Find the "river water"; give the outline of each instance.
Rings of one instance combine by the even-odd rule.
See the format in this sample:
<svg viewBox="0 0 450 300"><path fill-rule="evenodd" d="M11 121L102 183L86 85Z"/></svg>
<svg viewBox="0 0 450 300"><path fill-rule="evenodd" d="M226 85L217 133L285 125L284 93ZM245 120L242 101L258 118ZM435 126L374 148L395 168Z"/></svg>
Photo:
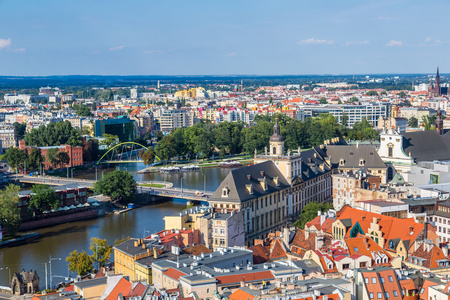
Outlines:
<svg viewBox="0 0 450 300"><path fill-rule="evenodd" d="M89 249L90 239L96 237L107 239L110 244L122 237L140 237L147 236L164 228L164 222L163 217L167 215L174 215L186 207L185 203L171 201L142 207L120 215L111 214L92 220L63 224L56 226L35 230L42 234L41 238L23 245L0 249L0 285L9 286L9 271L17 272L23 269L28 270L37 270L40 280L40 287L45 289L45 263L49 263L49 256L62 260L52 260L52 274L63 277L74 276L74 274L69 273L65 259L73 250L91 252ZM203 190L206 181L206 191L214 191L231 169L215 168L205 168L198 172L171 174L148 173L144 174L135 174L146 166L141 163L127 163L115 165L111 164L109 168L99 169L97 176L101 179L102 171L106 173L117 169L125 170L131 173L139 181L163 181L172 182L175 187L180 187L182 182L184 188ZM95 179L95 173L79 176L83 178ZM64 279L58 277L53 279L54 285Z"/></svg>

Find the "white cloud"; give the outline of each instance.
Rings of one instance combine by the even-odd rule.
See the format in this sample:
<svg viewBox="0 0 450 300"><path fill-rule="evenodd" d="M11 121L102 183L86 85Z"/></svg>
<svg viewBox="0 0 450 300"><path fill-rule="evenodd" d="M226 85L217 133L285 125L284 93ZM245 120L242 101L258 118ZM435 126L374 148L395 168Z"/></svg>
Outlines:
<svg viewBox="0 0 450 300"><path fill-rule="evenodd" d="M160 50L148 50L143 52L145 53L143 54L164 54L164 51Z"/></svg>
<svg viewBox="0 0 450 300"><path fill-rule="evenodd" d="M369 43L369 41L368 40L364 40L362 41L349 41L345 43L346 46L355 45L368 45Z"/></svg>
<svg viewBox="0 0 450 300"><path fill-rule="evenodd" d="M233 57L238 55L234 52L230 52L224 55L227 57Z"/></svg>
<svg viewBox="0 0 450 300"><path fill-rule="evenodd" d="M332 44L334 43L333 40L324 40L312 38L308 39L299 41L298 44L305 45L323 44Z"/></svg>
<svg viewBox="0 0 450 300"><path fill-rule="evenodd" d="M432 40L432 38L431 37L427 37L425 40L425 42L431 42Z"/></svg>
<svg viewBox="0 0 450 300"><path fill-rule="evenodd" d="M108 50L111 51L119 51L123 49L124 48L126 47L123 45L120 46L117 46L109 48Z"/></svg>
<svg viewBox="0 0 450 300"><path fill-rule="evenodd" d="M12 49L13 52L18 53L22 53L26 52L26 49L24 48L15 48L17 49Z"/></svg>
<svg viewBox="0 0 450 300"><path fill-rule="evenodd" d="M2 49L8 47L12 44L12 42L10 38L6 39L0 39L0 49Z"/></svg>
<svg viewBox="0 0 450 300"><path fill-rule="evenodd" d="M403 41L393 40L389 41L386 45L386 46L391 47L400 47L404 45Z"/></svg>

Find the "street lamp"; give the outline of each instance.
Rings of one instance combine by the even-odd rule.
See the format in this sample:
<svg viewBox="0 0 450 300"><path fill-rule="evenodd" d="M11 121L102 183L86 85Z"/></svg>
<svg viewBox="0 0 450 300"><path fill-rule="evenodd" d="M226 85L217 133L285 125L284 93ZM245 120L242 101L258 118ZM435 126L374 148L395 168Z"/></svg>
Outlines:
<svg viewBox="0 0 450 300"><path fill-rule="evenodd" d="M53 276L52 275L52 261L57 260L61 261L61 258L52 258L50 254L49 258L50 274L50 289L53 289L52 280Z"/></svg>
<svg viewBox="0 0 450 300"><path fill-rule="evenodd" d="M181 196L183 196L183 181L184 177L182 177L181 180Z"/></svg>
<svg viewBox="0 0 450 300"><path fill-rule="evenodd" d="M95 176L96 181L98 181L97 170L97 165L95 165L95 174L96 178Z"/></svg>

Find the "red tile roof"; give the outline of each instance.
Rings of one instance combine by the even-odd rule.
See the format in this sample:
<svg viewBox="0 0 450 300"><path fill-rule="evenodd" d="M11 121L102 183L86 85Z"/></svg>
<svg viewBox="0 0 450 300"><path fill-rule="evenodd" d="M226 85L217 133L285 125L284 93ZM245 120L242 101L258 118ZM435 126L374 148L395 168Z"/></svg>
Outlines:
<svg viewBox="0 0 450 300"><path fill-rule="evenodd" d="M173 268L169 268L169 269L162 273L165 275L173 279L178 280L179 280L179 277L188 275L180 271Z"/></svg>
<svg viewBox="0 0 450 300"><path fill-rule="evenodd" d="M257 245L249 247L249 250L253 251L253 263L256 264L260 264L269 261L269 257L270 253L267 249L267 248L260 244Z"/></svg>
<svg viewBox="0 0 450 300"><path fill-rule="evenodd" d="M125 278L121 278L121 279L111 292L106 298L105 300L117 300L119 295L119 294L126 295L131 291L132 284L127 280Z"/></svg>
<svg viewBox="0 0 450 300"><path fill-rule="evenodd" d="M275 278L271 272L269 271L260 271L262 272L257 272L247 273L236 275L232 275L216 276L217 282L218 280L218 284L224 284L239 283L242 281L249 282L267 280L271 280Z"/></svg>
<svg viewBox="0 0 450 300"><path fill-rule="evenodd" d="M231 300L252 300L257 296L255 296L244 291L240 289L238 289L230 295L228 299Z"/></svg>
<svg viewBox="0 0 450 300"><path fill-rule="evenodd" d="M269 256L271 260L275 260L285 258L287 258L287 254L285 249L281 243L283 242L278 238L273 240L273 245L271 245L270 254L270 256Z"/></svg>

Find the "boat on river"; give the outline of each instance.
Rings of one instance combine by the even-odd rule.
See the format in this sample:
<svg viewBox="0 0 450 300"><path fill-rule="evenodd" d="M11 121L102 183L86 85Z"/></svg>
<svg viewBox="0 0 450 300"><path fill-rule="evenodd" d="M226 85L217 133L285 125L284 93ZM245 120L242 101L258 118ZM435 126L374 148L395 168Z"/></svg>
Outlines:
<svg viewBox="0 0 450 300"><path fill-rule="evenodd" d="M182 170L178 167L162 167L164 168L160 168L160 173L177 173L181 171Z"/></svg>
<svg viewBox="0 0 450 300"><path fill-rule="evenodd" d="M183 172L191 172L200 171L200 167L196 165L186 165L188 166L184 166L182 169Z"/></svg>
<svg viewBox="0 0 450 300"><path fill-rule="evenodd" d="M240 167L243 165L239 162L235 161L224 161L220 163L219 162L219 167L228 168Z"/></svg>

